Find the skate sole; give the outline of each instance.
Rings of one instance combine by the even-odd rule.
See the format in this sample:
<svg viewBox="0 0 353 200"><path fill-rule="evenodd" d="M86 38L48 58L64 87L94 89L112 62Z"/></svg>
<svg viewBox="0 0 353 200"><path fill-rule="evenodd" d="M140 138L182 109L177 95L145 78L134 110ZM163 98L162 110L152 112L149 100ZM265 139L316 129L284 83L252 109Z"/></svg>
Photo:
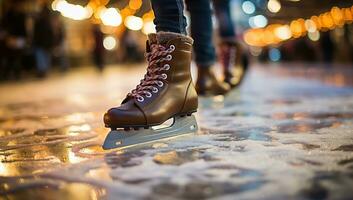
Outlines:
<svg viewBox="0 0 353 200"><path fill-rule="evenodd" d="M162 125L162 124L166 122L164 121L160 123L151 124L147 125L135 125L121 126L117 127L109 126L105 125L106 128L110 128L112 132L113 131L119 129L124 129L125 131L134 130L138 130L142 128L147 129L151 127L156 126ZM198 111L196 110L187 112L181 113L179 113L167 119L169 119L179 117L183 117L190 116L194 113Z"/></svg>
<svg viewBox="0 0 353 200"><path fill-rule="evenodd" d="M164 139L169 139L172 137L183 135L196 132L198 128L195 116L191 115L190 117L183 117L179 116L175 117L172 125L168 127L162 128L155 130L151 127L147 129L126 131L122 130L116 130L110 131L106 137L104 142L102 146L105 150L117 148L126 148L138 145L155 142Z"/></svg>

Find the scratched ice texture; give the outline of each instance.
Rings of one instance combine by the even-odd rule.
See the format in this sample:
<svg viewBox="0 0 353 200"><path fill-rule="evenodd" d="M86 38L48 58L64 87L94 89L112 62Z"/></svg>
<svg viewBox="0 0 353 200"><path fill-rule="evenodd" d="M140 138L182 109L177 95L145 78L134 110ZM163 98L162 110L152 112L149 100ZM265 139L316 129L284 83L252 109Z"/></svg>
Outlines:
<svg viewBox="0 0 353 200"><path fill-rule="evenodd" d="M353 71L338 69L334 71L324 68L320 68L309 71L302 67L297 68L264 66L252 68L241 88L233 91L225 97L201 98L199 111L196 115L200 128L199 133L124 150L103 151L100 146L108 130L102 125L102 114L111 106L118 105L127 92L134 87L144 72L143 68L133 67L121 67L109 68L101 75L89 69L78 69L64 76L54 75L45 80L30 80L14 83L2 83L0 87L0 199L222 199L353 199L353 88L345 83L351 81Z"/></svg>

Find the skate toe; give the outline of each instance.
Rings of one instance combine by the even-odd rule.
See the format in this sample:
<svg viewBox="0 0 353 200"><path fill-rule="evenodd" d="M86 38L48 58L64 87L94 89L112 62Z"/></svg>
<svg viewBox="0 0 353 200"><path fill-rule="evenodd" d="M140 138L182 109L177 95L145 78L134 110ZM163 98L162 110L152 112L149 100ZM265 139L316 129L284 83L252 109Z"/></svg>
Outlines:
<svg viewBox="0 0 353 200"><path fill-rule="evenodd" d="M104 115L103 119L106 127L123 128L135 125L144 125L145 123L145 119L143 113L139 110L138 109L128 110L117 108L110 108Z"/></svg>

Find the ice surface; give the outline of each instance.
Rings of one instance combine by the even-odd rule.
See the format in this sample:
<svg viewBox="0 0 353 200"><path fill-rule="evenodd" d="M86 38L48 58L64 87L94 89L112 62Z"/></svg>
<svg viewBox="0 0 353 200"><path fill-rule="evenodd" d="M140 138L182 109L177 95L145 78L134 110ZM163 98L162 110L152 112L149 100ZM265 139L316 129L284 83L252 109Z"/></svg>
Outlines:
<svg viewBox="0 0 353 200"><path fill-rule="evenodd" d="M0 85L0 197L15 199L96 199L207 199L294 199L353 199L353 89L348 87L338 87L325 84L319 80L309 80L306 76L290 77L296 69L280 68L253 68L241 88L233 91L227 97L201 98L199 111L196 115L201 129L195 136L188 135L171 140L133 148L122 151L104 151L100 146L108 130L103 127L102 115L107 108L118 104L124 96L138 81L143 68L129 68L110 68L101 75L96 74L89 70L82 69L62 77L53 77L44 81L30 81L23 83L8 83ZM326 69L316 70L321 76L332 72ZM344 73L353 73L345 69Z"/></svg>

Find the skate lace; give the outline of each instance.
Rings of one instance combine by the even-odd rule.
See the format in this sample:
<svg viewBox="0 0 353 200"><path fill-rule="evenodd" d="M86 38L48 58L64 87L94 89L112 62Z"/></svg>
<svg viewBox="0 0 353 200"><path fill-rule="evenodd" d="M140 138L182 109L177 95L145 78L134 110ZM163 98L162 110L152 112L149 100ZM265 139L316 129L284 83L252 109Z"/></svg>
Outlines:
<svg viewBox="0 0 353 200"><path fill-rule="evenodd" d="M135 89L130 92L127 96L135 98L138 102L143 102L145 98L143 97L151 98L153 94L159 91L158 87L161 88L164 84L163 80L167 80L167 74L161 72L167 72L170 68L170 64L165 64L161 67L161 62L165 61L169 61L172 59L172 55L170 55L175 49L175 45L170 45L169 48L159 44L152 44L150 47L150 51L145 54L148 64L147 71L144 77L136 87Z"/></svg>

